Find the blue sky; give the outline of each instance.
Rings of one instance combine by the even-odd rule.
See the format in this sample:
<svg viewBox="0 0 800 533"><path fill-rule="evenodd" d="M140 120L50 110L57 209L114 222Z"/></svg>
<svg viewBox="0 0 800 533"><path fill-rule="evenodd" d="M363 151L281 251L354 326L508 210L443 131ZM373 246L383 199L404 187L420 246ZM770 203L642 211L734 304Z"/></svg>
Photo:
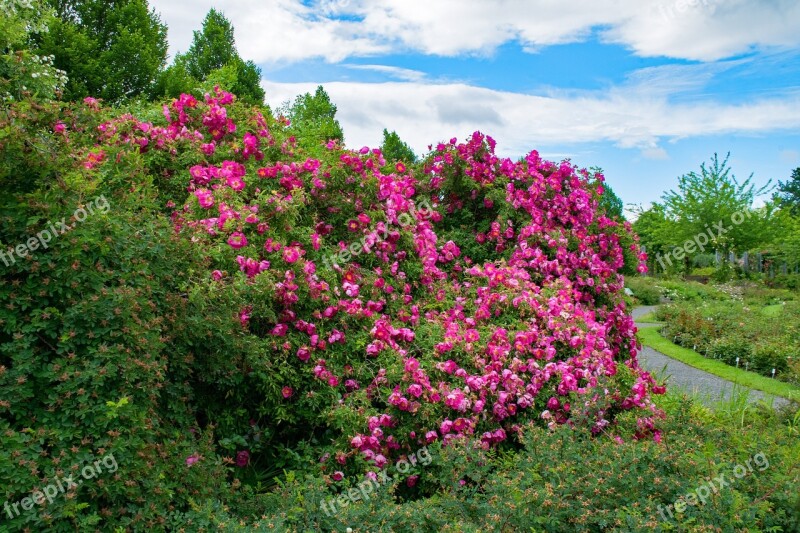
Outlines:
<svg viewBox="0 0 800 533"><path fill-rule="evenodd" d="M740 180L753 173L755 184L787 179L800 160L800 1L788 0L502 0L494 2L465 0L226 0L150 0L169 27L170 53L185 51L210 6L221 10L234 24L239 55L260 65L268 103L274 108L322 83L336 104L348 146L379 145L383 127L394 130L420 154L432 143L455 136L463 139L476 129L495 137L501 155L518 157L534 148L550 159L570 158L577 165L603 167L608 182L625 202L648 205L677 184L677 176L697 169L715 153L731 153L730 164Z"/></svg>

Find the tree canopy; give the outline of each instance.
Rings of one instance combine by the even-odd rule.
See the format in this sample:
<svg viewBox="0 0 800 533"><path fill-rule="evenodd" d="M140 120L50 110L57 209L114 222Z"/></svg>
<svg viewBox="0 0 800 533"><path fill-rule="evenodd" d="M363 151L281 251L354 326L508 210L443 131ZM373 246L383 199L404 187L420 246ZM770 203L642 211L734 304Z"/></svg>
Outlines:
<svg viewBox="0 0 800 533"><path fill-rule="evenodd" d="M252 104L263 105L265 93L260 84L262 71L251 61L245 61L240 57L235 45L234 28L222 12L212 8L207 14L199 31L194 31L193 41L188 51L184 54L179 54L173 63L163 71L156 84L154 95L176 97L183 93L193 92L202 83L212 79L234 93L242 100Z"/></svg>
<svg viewBox="0 0 800 533"><path fill-rule="evenodd" d="M777 188L778 190L777 198L781 207L789 210L795 216L800 215L800 167L794 169L790 178L786 181L780 181Z"/></svg>
<svg viewBox="0 0 800 533"><path fill-rule="evenodd" d="M51 6L55 9L57 16L50 25L49 31L41 35L38 53L45 56L51 55L55 57L55 66L66 72L69 78L64 95L66 100L77 100L87 96L98 97L114 103L150 92L154 82L165 64L167 53L167 29L154 10L150 9L146 0L50 0Z"/></svg>
<svg viewBox="0 0 800 533"><path fill-rule="evenodd" d="M383 134L383 141L381 145L381 150L387 163L399 162L410 163L416 163L417 157L413 150L408 144L403 141L395 131L390 132L384 127Z"/></svg>
<svg viewBox="0 0 800 533"><path fill-rule="evenodd" d="M669 232L680 242L689 240L700 234L711 231L713 235L713 245L722 252L735 251L743 251L764 240L767 229L765 216L745 216L744 221L737 224L731 222L734 215L748 213L752 210L755 198L770 191L770 182L758 189L752 182L752 173L747 179L740 183L732 173L728 165L729 153L722 162L715 153L708 164L702 162L699 174L693 171L679 177L678 190L671 190L663 195L663 204L669 227ZM714 230L721 222L725 227L725 232L721 235L719 230Z"/></svg>
<svg viewBox="0 0 800 533"><path fill-rule="evenodd" d="M319 149L323 143L331 140L344 142L344 135L341 126L335 116L338 109L324 89L320 84L313 95L309 93L297 96L294 103L285 105L283 110L291 122L291 130L295 135L300 146L312 152Z"/></svg>

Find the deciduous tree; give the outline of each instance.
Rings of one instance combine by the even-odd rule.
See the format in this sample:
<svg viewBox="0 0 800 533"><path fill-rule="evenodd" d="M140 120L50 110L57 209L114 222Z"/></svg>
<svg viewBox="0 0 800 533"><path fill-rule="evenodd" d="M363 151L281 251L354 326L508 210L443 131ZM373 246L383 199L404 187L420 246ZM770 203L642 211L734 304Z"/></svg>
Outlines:
<svg viewBox="0 0 800 533"><path fill-rule="evenodd" d="M165 64L167 52L167 29L154 10L150 9L147 0L49 0L58 16L51 25L50 31L42 35L38 54L55 56L55 66L66 72L69 78L65 91L65 99L76 100L88 96L99 97L114 103L143 94L149 93L155 80Z"/></svg>

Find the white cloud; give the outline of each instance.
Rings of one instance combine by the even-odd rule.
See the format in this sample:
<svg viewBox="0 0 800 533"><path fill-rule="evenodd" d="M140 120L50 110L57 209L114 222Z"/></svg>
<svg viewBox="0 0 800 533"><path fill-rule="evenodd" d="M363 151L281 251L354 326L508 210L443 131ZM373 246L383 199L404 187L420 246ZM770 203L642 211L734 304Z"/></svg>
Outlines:
<svg viewBox="0 0 800 533"><path fill-rule="evenodd" d="M665 160L669 159L667 151L660 147L655 146L647 148L641 150L642 156L647 159L656 160Z"/></svg>
<svg viewBox="0 0 800 533"><path fill-rule="evenodd" d="M151 5L162 14L170 29L171 52L187 49L191 41L191 30L199 28L203 17L212 5L223 12L234 24L238 46L244 57L264 64L316 58L337 62L349 57L368 57L393 52L415 51L425 54L452 56L468 54L489 55L505 42L516 41L533 52L546 46L584 40L595 31L603 41L624 45L640 56L662 56L704 61L718 60L757 49L790 48L800 46L800 3L795 0L575 0L566 3L549 0L499 0L495 2L466 0L318 0L310 7L299 0L272 0L265 2L250 0L151 0Z"/></svg>
<svg viewBox="0 0 800 533"><path fill-rule="evenodd" d="M393 78L404 81L412 81L416 82L421 81L426 77L426 73L416 70L386 65L364 64L343 64L342 66L352 69L373 71L385 74Z"/></svg>
<svg viewBox="0 0 800 533"><path fill-rule="evenodd" d="M648 94L635 85L614 88L606 92L540 96L492 90L460 83L374 83L334 82L325 84L325 88L338 108L337 116L342 124L348 146L379 145L384 126L393 129L418 152L426 152L428 144L456 136L462 139L476 129L496 137L504 155L519 155L538 147L572 146L582 143L610 141L620 147L640 149L643 158L662 159L668 156L659 143L676 139L706 135L755 134L800 128L800 94L733 105L711 102L670 102L666 96ZM304 92L313 92L317 84L291 84L264 81L268 102L274 106Z"/></svg>

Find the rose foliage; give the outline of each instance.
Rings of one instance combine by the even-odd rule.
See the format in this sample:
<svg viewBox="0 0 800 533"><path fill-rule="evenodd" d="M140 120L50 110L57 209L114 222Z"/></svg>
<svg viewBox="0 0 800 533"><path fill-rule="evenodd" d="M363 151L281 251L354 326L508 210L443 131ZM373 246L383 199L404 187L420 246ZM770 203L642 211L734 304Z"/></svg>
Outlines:
<svg viewBox="0 0 800 533"><path fill-rule="evenodd" d="M303 156L293 138L281 135L287 121L252 112L235 121L228 111L234 96L219 90L201 102L186 94L163 110L170 125L154 138L153 126L130 119L107 126L106 141L173 152L175 143L197 155L193 165L171 177L189 192L185 202L173 214L175 229L214 256L213 291L235 290L244 302L237 316L245 332L264 340L264 350L243 371L267 391L281 390L277 399L290 422L307 424L320 437L328 437L341 468L384 467L390 458L429 443L474 436L486 447L506 441L532 418L550 426L570 424L620 439L660 438L650 394L664 392L637 364L634 326L620 297L625 252L637 252L630 229L598 212L598 193L586 171L542 160L535 150L517 162L495 156L495 140L476 131L463 144L454 139L435 147L419 169L388 165L378 149L347 150L331 140L321 160ZM621 413L633 413L626 428L614 424Z"/></svg>
<svg viewBox="0 0 800 533"><path fill-rule="evenodd" d="M112 116L93 99L51 118L50 133L38 142L57 145L74 167L60 185L105 194L114 208L169 221L180 244L151 250L152 266L171 260L158 250L193 250L174 264L183 294L170 294L171 311L145 328L158 339L159 382L178 379L180 393L147 396L157 411L159 402L186 402L185 411L171 422L181 431L182 467L196 470L211 460L209 449L185 450L195 437L213 432L217 453L229 457L228 465L252 483L276 476L282 468L307 468L313 459L332 480L375 472L423 446L471 439L484 448L516 445L525 425L568 426L600 438L661 440L657 420L663 416L650 399L665 390L638 366L635 327L622 299L623 273L644 269L636 238L627 224L608 218L598 206L603 177L569 164L544 161L535 150L517 161L497 156L493 138L476 132L460 143L456 138L434 145L419 164L387 163L379 149L350 150L333 140L306 153L286 118L237 101L233 95L217 88L202 100L186 94L159 109ZM65 332L52 331L53 351L75 351L58 345ZM31 180L15 188L20 195L43 185ZM128 374L123 388L148 391ZM142 266L119 264L116 269L133 274ZM190 411L197 427L181 427ZM417 480L418 466L411 466L409 480Z"/></svg>

